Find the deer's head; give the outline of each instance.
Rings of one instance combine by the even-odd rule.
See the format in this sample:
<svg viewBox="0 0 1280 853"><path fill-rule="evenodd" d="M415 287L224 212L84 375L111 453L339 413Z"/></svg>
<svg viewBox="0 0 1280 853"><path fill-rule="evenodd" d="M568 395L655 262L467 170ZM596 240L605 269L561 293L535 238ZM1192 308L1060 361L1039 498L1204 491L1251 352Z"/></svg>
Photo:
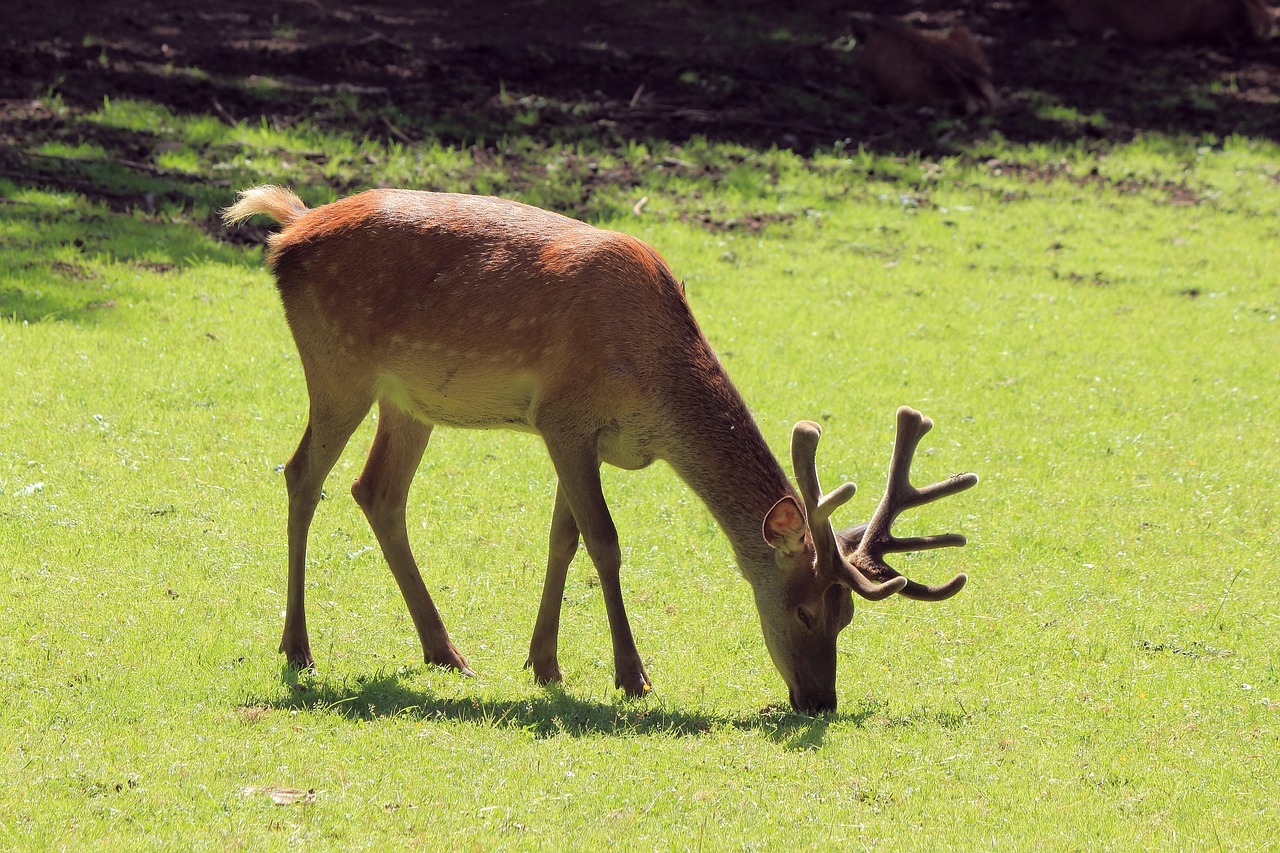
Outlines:
<svg viewBox="0 0 1280 853"><path fill-rule="evenodd" d="M976 474L960 474L919 490L909 483L909 469L917 444L933 423L908 406L898 411L898 428L886 492L869 524L835 533L830 515L852 497L857 487L848 482L825 496L821 491L816 468L816 451L821 429L815 422L801 421L792 432L792 460L803 509L794 497L785 496L770 509L763 523L764 539L774 551L778 583L756 593L768 652L787 685L792 706L798 711L822 712L836 709L836 636L853 618L853 592L868 600L880 600L896 593L919 600L942 600L962 589L968 577L962 573L945 583L931 587L911 581L884 562L884 554L964 545L965 537L953 534L898 539L889 532L893 522L902 511L958 492L977 484Z"/></svg>

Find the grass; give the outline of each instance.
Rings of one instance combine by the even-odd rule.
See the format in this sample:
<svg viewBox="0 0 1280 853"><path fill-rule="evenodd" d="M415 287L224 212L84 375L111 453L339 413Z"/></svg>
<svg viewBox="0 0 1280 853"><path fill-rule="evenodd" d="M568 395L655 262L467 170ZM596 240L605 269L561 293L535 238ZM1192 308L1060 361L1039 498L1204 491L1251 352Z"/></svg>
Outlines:
<svg viewBox="0 0 1280 853"><path fill-rule="evenodd" d="M123 201L108 206L68 193L0 181L0 361L7 365L0 393L0 661L0 845L45 848L254 848L646 849L1265 848L1277 822L1280 679L1276 642L1278 420L1275 147L1251 141L1148 138L1110 149L993 147L941 163L839 151L812 158L705 144L539 150L514 141L475 151L393 145L170 115L148 104L109 102L81 126L154 136L147 168L113 165L111 132L52 141L40 161ZM749 592L709 514L665 468L604 474L625 549L624 591L656 694L635 703L615 694L602 603L584 554L571 569L562 639L563 689L538 689L522 667L540 586L554 475L536 438L508 433L437 432L411 495L411 531L445 620L480 677L468 680L423 665L409 618L347 488L373 433L367 424L336 467L312 532L309 610L318 674L290 674L276 654L284 587L284 463L305 425L304 383L258 247L229 244L209 221L238 187L269 179L293 184L313 203L366 182L505 192L636 234L659 248L686 282L696 314L779 453L796 419L823 420L822 471L862 486L842 519L865 519L884 477L895 406L911 403L938 421L917 464L919 481L974 469L979 488L903 519L903 531L964 531L968 548L901 558L909 573L934 581L964 567L972 582L958 598L936 605L894 600L860 607L841 640L840 713L821 719L792 714L765 652Z"/></svg>

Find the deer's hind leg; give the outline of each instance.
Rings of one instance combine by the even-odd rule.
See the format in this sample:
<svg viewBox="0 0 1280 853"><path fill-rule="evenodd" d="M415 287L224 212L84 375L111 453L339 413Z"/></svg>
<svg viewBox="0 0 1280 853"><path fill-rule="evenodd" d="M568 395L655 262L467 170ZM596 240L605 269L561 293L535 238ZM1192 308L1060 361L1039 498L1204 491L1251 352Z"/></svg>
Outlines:
<svg viewBox="0 0 1280 853"><path fill-rule="evenodd" d="M452 643L437 609L426 588L409 543L406 521L406 506L409 489L434 427L415 418L387 400L379 400L379 416L376 434L365 468L352 487L352 494L364 513L380 545L387 563L405 600L421 641L426 661L459 670L468 675L474 674Z"/></svg>
<svg viewBox="0 0 1280 853"><path fill-rule="evenodd" d="M284 468L288 497L288 571L285 622L280 647L290 667L304 669L314 667L305 617L305 575L308 533L327 476L372 403L372 393L367 399L351 398L342 406L325 403L313 393L308 423L297 449Z"/></svg>

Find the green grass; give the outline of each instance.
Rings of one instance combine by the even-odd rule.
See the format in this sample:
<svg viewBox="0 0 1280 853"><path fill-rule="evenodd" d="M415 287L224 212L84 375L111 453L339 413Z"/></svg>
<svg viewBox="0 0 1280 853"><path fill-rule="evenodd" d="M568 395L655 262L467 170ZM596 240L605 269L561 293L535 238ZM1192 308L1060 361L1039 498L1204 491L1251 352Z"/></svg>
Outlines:
<svg viewBox="0 0 1280 853"><path fill-rule="evenodd" d="M155 204L103 207L69 194L0 183L0 436L0 746L0 846L51 848L589 849L1108 848L1210 849L1267 846L1278 821L1277 507L1280 338L1275 147L1245 140L1143 140L1111 150L993 148L939 163L842 151L813 158L711 145L468 151L391 145L167 115L146 104L111 103L85 121L184 143L156 147L152 171L121 168L92 136L41 152L117 195L155 193ZM554 478L537 439L517 434L438 431L411 496L411 530L433 594L478 679L424 667L409 617L348 489L373 433L367 424L336 467L312 531L309 612L319 674L292 676L276 654L284 589L284 463L305 425L303 378L259 251L223 243L209 221L240 185L285 181L316 202L359 182L498 191L587 216L651 241L684 279L698 318L779 453L798 418L823 420L822 470L828 484L853 478L862 488L842 519L865 520L883 481L896 406L911 403L938 421L916 466L920 481L974 469L979 488L904 518L903 531L964 531L968 548L901 558L908 572L934 582L964 568L972 583L952 601L862 604L841 640L840 713L817 719L785 712L785 691L765 652L750 594L709 514L666 468L604 474L625 549L624 592L656 693L633 703L615 693L602 602L585 554L571 568L562 638L563 689L538 689L522 666L537 604ZM589 175L631 168L635 179L594 186Z"/></svg>

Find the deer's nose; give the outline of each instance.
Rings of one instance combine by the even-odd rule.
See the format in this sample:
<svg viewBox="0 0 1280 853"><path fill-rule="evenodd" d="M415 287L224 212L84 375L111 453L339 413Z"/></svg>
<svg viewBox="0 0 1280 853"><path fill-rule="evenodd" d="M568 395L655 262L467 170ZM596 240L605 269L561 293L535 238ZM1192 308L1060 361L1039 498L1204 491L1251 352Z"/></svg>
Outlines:
<svg viewBox="0 0 1280 853"><path fill-rule="evenodd" d="M834 690L800 694L793 689L788 691L790 703L794 711L810 714L820 714L834 712L837 707L837 699Z"/></svg>

